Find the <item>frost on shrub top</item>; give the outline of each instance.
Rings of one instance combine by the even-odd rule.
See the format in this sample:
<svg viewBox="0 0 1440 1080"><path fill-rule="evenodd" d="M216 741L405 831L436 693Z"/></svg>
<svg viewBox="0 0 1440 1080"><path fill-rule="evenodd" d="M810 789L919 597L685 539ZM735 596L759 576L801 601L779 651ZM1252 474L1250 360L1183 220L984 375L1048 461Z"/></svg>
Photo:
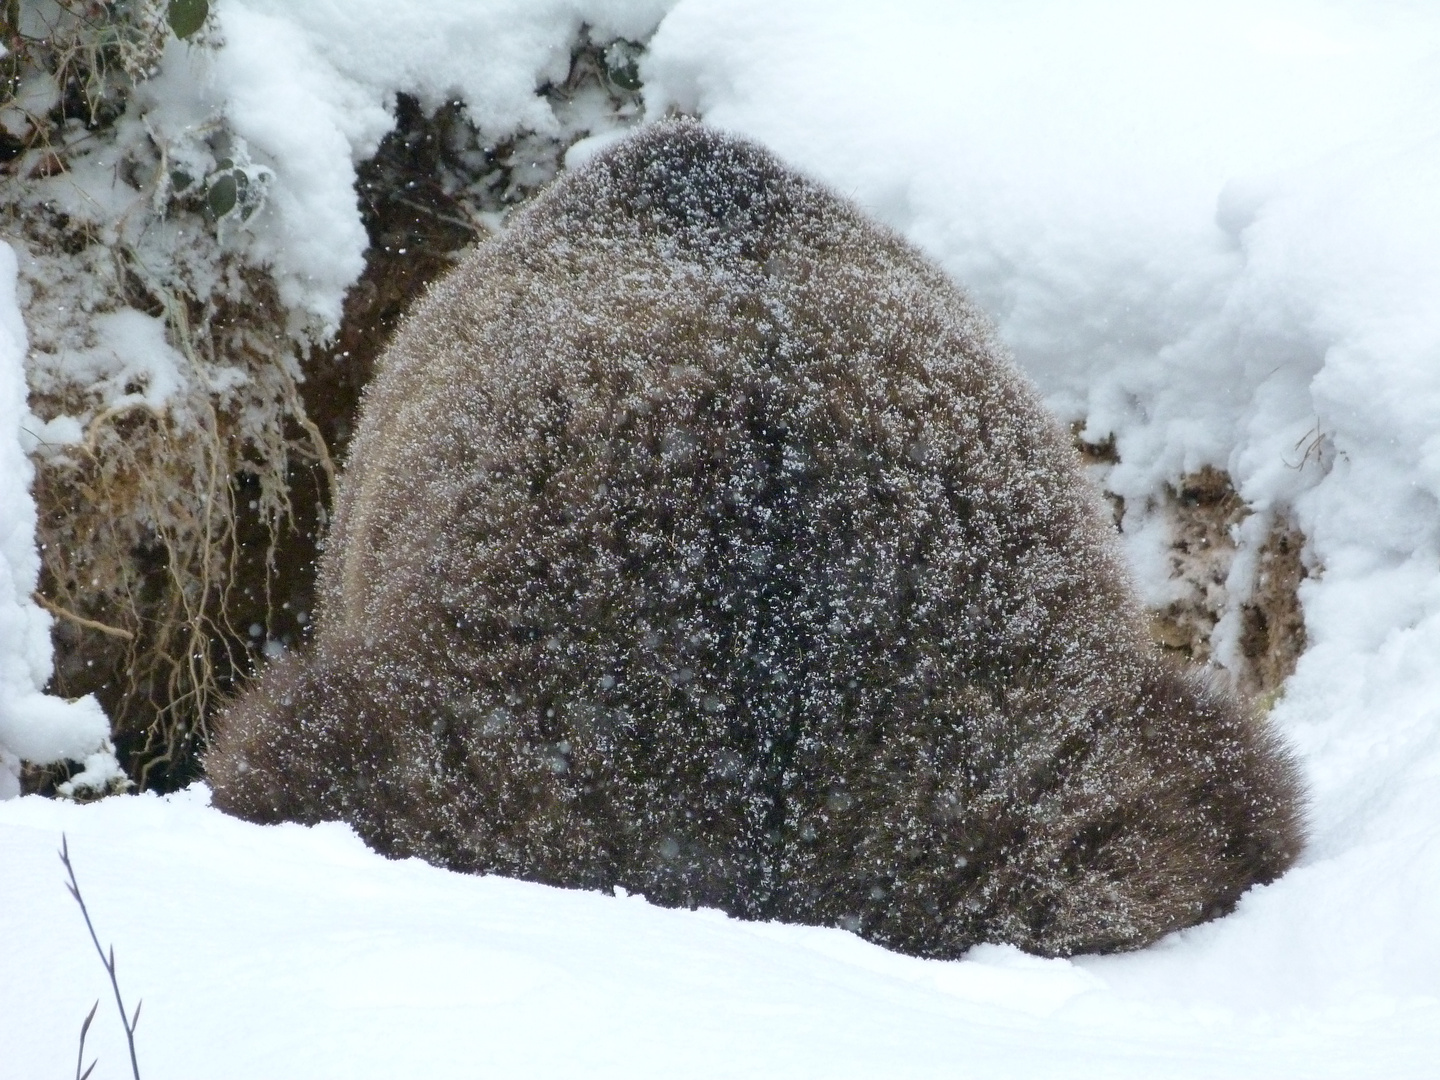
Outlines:
<svg viewBox="0 0 1440 1080"><path fill-rule="evenodd" d="M69 781L68 791L83 786L102 790L122 777L109 742L109 721L92 695L70 702L41 692L51 676L50 616L32 600L41 563L35 545L36 510L29 489L34 470L21 445L22 426L28 419L24 365L26 337L16 299L16 257L9 245L0 242L0 799L18 796L20 763L49 764L66 760L84 762L85 769Z"/></svg>
<svg viewBox="0 0 1440 1080"><path fill-rule="evenodd" d="M275 664L222 721L208 765L218 806L256 820L345 818L380 851L564 885L630 889L662 904L719 907L735 915L844 926L885 945L924 955L956 956L977 941L1007 941L1046 955L1134 947L1229 909L1246 886L1282 873L1300 848L1297 782L1288 756L1237 703L1155 653L1073 449L996 346L987 322L932 265L853 208L755 148L684 121L650 127L564 179L429 294L402 327L366 397L321 575L322 602L312 652Z"/></svg>

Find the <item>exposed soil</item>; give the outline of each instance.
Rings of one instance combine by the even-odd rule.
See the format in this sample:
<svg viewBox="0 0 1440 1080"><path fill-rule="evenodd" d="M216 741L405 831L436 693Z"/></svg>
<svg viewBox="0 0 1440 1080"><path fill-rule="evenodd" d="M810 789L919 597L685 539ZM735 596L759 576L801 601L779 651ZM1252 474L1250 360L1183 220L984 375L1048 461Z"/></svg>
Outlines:
<svg viewBox="0 0 1440 1080"><path fill-rule="evenodd" d="M1293 524L1282 520L1274 526L1259 552L1257 571L1250 598L1242 603L1240 648L1247 665L1239 680L1240 690L1256 698L1274 694L1293 671L1308 642L1298 595L1299 584L1309 575L1302 560L1304 536Z"/></svg>

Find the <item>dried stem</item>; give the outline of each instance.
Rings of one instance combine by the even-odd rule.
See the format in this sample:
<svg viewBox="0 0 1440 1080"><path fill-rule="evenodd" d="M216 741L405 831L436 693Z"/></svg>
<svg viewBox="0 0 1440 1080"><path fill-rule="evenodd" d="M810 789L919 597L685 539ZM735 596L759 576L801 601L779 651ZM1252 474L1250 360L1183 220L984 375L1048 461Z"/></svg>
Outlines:
<svg viewBox="0 0 1440 1080"><path fill-rule="evenodd" d="M79 888L75 873L68 852L68 838L62 833L62 847L59 854L69 876L67 887L80 908L93 943L109 975L121 1020L126 1034L134 1080L140 1080L134 1037L142 1002L138 1003L133 1015L127 1015L118 982L113 944L108 953L101 945ZM84 1039L95 1011L92 1006L91 1013L82 1026L80 1054L83 1060ZM77 1062L77 1075L82 1080L90 1074L88 1069L81 1077Z"/></svg>

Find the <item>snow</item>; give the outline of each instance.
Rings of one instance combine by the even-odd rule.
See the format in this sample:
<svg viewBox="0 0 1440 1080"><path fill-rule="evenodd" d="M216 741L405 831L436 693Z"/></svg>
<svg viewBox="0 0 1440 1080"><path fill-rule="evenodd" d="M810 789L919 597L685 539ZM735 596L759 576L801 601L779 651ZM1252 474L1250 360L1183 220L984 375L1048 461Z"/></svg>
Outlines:
<svg viewBox="0 0 1440 1080"><path fill-rule="evenodd" d="M167 343L164 320L130 308L96 315L89 321L97 343L91 348L72 351L67 357L66 370L86 385L98 387L115 412L140 405L160 412L185 385L185 360Z"/></svg>
<svg viewBox="0 0 1440 1080"><path fill-rule="evenodd" d="M405 16L384 0L294 4L281 0L229 0L214 6L223 48L212 56L172 39L161 75L147 89L151 124L174 145L202 137L217 107L230 129L275 177L266 206L249 224L252 260L273 268L283 302L318 318L325 332L338 326L344 294L361 272L367 242L354 189L356 162L371 155L394 123L389 111L397 91L411 93L430 110L451 99L464 100L471 122L496 141L522 129L552 134L558 125L549 105L533 91L547 79L564 80L572 41L583 23L601 41L614 37L641 38L651 32L666 8L660 0L502 0L481 4L458 0L424 4Z"/></svg>
<svg viewBox="0 0 1440 1080"><path fill-rule="evenodd" d="M1305 533L1311 575L1302 592L1310 646L1272 715L1299 752L1311 787L1312 844L1296 870L1247 896L1233 915L1129 956L1044 962L992 947L950 964L890 956L839 931L760 925L379 859L339 826L260 828L225 819L192 794L77 807L24 799L0 803L0 934L8 953L0 1010L14 1075L56 1075L70 1066L80 1017L105 986L52 854L64 829L104 941L114 940L127 995L147 1000L139 1036L144 1074L392 1076L398 1072L634 1075L1431 1076L1440 1057L1440 501L1440 203L1439 13L1429 4L1044 2L877 5L833 0L681 0L664 17L641 66L651 116L674 105L763 142L909 236L973 293L1058 413L1097 440L1113 432L1122 460L1105 481L1127 499L1126 540L1142 593L1165 594L1159 529L1142 508L1164 483L1208 463L1224 468L1257 511L1289 514ZM254 226L301 304L332 320L364 244L351 189L354 163L385 131L384 104L402 88L433 103L457 93L494 123L543 123L526 94L582 17L640 37L664 5L486 4L308 4L233 0L215 5L227 41L208 89L276 179L268 214ZM5 719L31 703L49 660L37 637L23 465L4 434L0 607ZM112 1075L123 1059L114 1018L100 1015L91 1038ZM1264 533L1259 515L1244 527L1236 584ZM15 390L0 403L0 430L19 424ZM199 59L173 45L164 77ZM7 315L8 368L15 371L16 327Z"/></svg>
<svg viewBox="0 0 1440 1080"><path fill-rule="evenodd" d="M29 489L34 470L21 447L21 432L28 420L23 362L27 340L16 299L16 256L10 246L0 241L0 801L18 795L21 760L44 764L64 760L84 761L85 769L71 781L73 786L103 788L120 773L108 743L109 721L92 695L71 703L42 692L52 673L51 617L32 600L41 564L35 544L35 508Z"/></svg>

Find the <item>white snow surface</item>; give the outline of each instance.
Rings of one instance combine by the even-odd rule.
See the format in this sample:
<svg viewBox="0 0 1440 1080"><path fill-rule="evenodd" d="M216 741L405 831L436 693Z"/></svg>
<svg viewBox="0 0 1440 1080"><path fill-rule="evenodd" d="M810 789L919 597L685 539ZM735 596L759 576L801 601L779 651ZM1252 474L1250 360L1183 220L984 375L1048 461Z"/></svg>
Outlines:
<svg viewBox="0 0 1440 1080"><path fill-rule="evenodd" d="M236 130L277 179L258 234L311 311L334 314L362 251L352 169L390 124L383 107L401 89L434 103L459 94L487 124L543 125L530 91L557 62L580 19L637 37L664 14L642 69L651 116L673 105L761 141L905 233L975 295L1063 420L1085 420L1090 439L1114 433L1122 460L1107 479L1132 509L1124 528L1140 588L1153 599L1166 595L1156 527L1137 509L1166 482L1208 463L1226 469L1257 514L1242 526L1234 584L1241 588L1272 514L1289 514L1307 536L1306 653L1272 716L1298 750L1311 788L1312 842L1300 865L1224 918L1128 956L1044 962L991 946L951 964L894 957L838 931L761 925L379 859L340 826L256 828L210 811L201 792L69 806L25 798L0 804L1 1076L59 1075L71 1065L80 1017L107 988L52 853L65 829L103 940L115 942L126 994L146 1002L139 1036L144 1076L604 1075L1433 1077L1440 1066L1440 247L1440 9L1425 3L1052 2L871 4L838 0L687 0L630 4L223 0L215 6L227 42L205 79ZM91 1037L108 1076L123 1071L117 1024L106 1000ZM0 392L0 453L15 428ZM1239 628L1221 624L1222 657Z"/></svg>
<svg viewBox="0 0 1440 1080"><path fill-rule="evenodd" d="M29 492L34 470L21 445L22 429L29 419L24 369L27 339L16 298L17 257L9 245L0 241L0 801L18 796L20 761L44 764L63 760L84 761L86 769L71 782L102 788L119 772L108 742L110 731L108 719L92 695L71 702L43 693L52 670L51 618L32 598L41 565L35 541L36 508Z"/></svg>
<svg viewBox="0 0 1440 1080"><path fill-rule="evenodd" d="M255 827L211 811L199 786L177 796L120 798L85 806L27 798L0 805L0 929L8 956L0 988L1 1074L8 1079L70 1075L80 1020L96 998L101 1003L88 1045L100 1060L96 1076L125 1076L128 1062L111 992L56 858L62 829L102 945L113 944L127 1008L144 998L136 1045L144 1078L227 1078L584 1077L1065 1078L1414 1078L1434 1076L1440 1002L1372 994L1325 1002L1225 1000L1225 991L1264 977L1272 955L1241 950L1222 968L1205 963L1215 928L1195 930L1138 957L1041 960L998 945L977 948L962 962L925 961L886 952L841 930L740 922L715 912L656 909L641 900L449 873L415 860L391 863L368 852L345 825Z"/></svg>

